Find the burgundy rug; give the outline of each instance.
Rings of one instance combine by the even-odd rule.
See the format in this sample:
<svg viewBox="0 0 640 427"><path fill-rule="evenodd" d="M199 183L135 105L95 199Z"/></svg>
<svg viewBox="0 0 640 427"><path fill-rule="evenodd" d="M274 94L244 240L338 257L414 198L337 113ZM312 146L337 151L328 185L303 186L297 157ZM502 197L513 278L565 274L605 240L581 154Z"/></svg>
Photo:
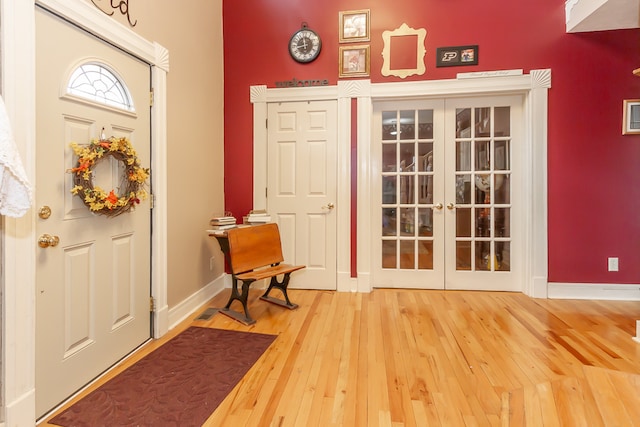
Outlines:
<svg viewBox="0 0 640 427"><path fill-rule="evenodd" d="M275 339L276 336L262 334L197 327L190 327L57 416L52 419L50 423L66 427L131 426L201 426Z"/></svg>

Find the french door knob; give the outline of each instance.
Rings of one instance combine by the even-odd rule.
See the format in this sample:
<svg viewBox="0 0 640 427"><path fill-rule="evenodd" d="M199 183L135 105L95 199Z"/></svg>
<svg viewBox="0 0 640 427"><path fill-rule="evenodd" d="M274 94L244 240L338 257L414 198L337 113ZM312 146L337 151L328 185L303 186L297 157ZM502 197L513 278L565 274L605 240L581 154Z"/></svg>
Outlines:
<svg viewBox="0 0 640 427"><path fill-rule="evenodd" d="M437 204L433 205L433 209L442 210L443 206L442 202Z"/></svg>
<svg viewBox="0 0 640 427"><path fill-rule="evenodd" d="M448 203L447 205L447 209L452 210L455 208L455 204L451 203Z"/></svg>
<svg viewBox="0 0 640 427"><path fill-rule="evenodd" d="M58 236L52 236L48 234L42 234L38 239L38 245L42 248L53 247L57 246L60 240Z"/></svg>

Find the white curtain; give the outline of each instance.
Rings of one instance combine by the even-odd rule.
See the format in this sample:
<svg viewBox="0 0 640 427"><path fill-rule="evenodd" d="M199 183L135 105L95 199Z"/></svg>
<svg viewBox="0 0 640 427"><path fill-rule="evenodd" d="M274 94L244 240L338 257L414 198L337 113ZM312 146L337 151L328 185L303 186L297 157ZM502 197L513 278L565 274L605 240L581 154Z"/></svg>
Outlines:
<svg viewBox="0 0 640 427"><path fill-rule="evenodd" d="M19 217L24 215L30 207L32 202L32 190L31 185L28 180L14 139L3 99L0 96L0 214L13 217Z"/></svg>

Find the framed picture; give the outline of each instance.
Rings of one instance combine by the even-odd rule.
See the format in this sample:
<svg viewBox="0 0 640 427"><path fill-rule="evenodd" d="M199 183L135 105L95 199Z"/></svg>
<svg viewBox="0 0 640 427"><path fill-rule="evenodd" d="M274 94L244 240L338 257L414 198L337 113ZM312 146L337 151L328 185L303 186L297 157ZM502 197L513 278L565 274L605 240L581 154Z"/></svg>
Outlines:
<svg viewBox="0 0 640 427"><path fill-rule="evenodd" d="M478 65L478 45L470 45L464 46L441 47L437 48L436 53L437 57L436 62L437 67L457 66L474 65Z"/></svg>
<svg viewBox="0 0 640 427"><path fill-rule="evenodd" d="M365 10L343 11L339 12L339 43L354 42L370 41L370 9L363 9Z"/></svg>
<svg viewBox="0 0 640 427"><path fill-rule="evenodd" d="M358 45L356 46L339 46L339 78L350 77L365 77L370 75L370 45Z"/></svg>
<svg viewBox="0 0 640 427"><path fill-rule="evenodd" d="M640 134L640 99L633 99L629 100L623 100L623 122L622 131L623 135L632 134Z"/></svg>

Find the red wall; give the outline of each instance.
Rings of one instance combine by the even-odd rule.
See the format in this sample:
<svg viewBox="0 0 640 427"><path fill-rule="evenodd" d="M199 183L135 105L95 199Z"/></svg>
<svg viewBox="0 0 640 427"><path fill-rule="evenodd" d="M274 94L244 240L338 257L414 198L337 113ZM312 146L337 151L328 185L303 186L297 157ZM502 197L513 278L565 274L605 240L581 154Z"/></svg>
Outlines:
<svg viewBox="0 0 640 427"><path fill-rule="evenodd" d="M395 29L404 23L413 28L426 28L426 74L404 80L426 80L452 78L459 72L507 69L552 69L552 87L549 94L548 173L549 190L549 281L585 283L640 283L640 135L621 136L622 99L640 98L640 78L633 75L631 70L640 67L640 29L573 34L565 34L564 0L496 0L481 2L474 0L443 1L439 0L358 1L330 0L307 2L300 0L253 0L249 3L235 0L223 0L225 89L225 208L240 217L252 209L252 106L249 100L249 86L263 84L273 88L276 81L299 79L328 79L331 85L338 81L338 11L369 8L371 12L371 82L404 81L398 78L381 76L382 31ZM323 44L319 58L311 64L298 64L289 57L287 44L291 35L304 21L321 35ZM479 44L479 64L475 66L435 68L436 47ZM607 272L608 256L619 257L620 272Z"/></svg>

